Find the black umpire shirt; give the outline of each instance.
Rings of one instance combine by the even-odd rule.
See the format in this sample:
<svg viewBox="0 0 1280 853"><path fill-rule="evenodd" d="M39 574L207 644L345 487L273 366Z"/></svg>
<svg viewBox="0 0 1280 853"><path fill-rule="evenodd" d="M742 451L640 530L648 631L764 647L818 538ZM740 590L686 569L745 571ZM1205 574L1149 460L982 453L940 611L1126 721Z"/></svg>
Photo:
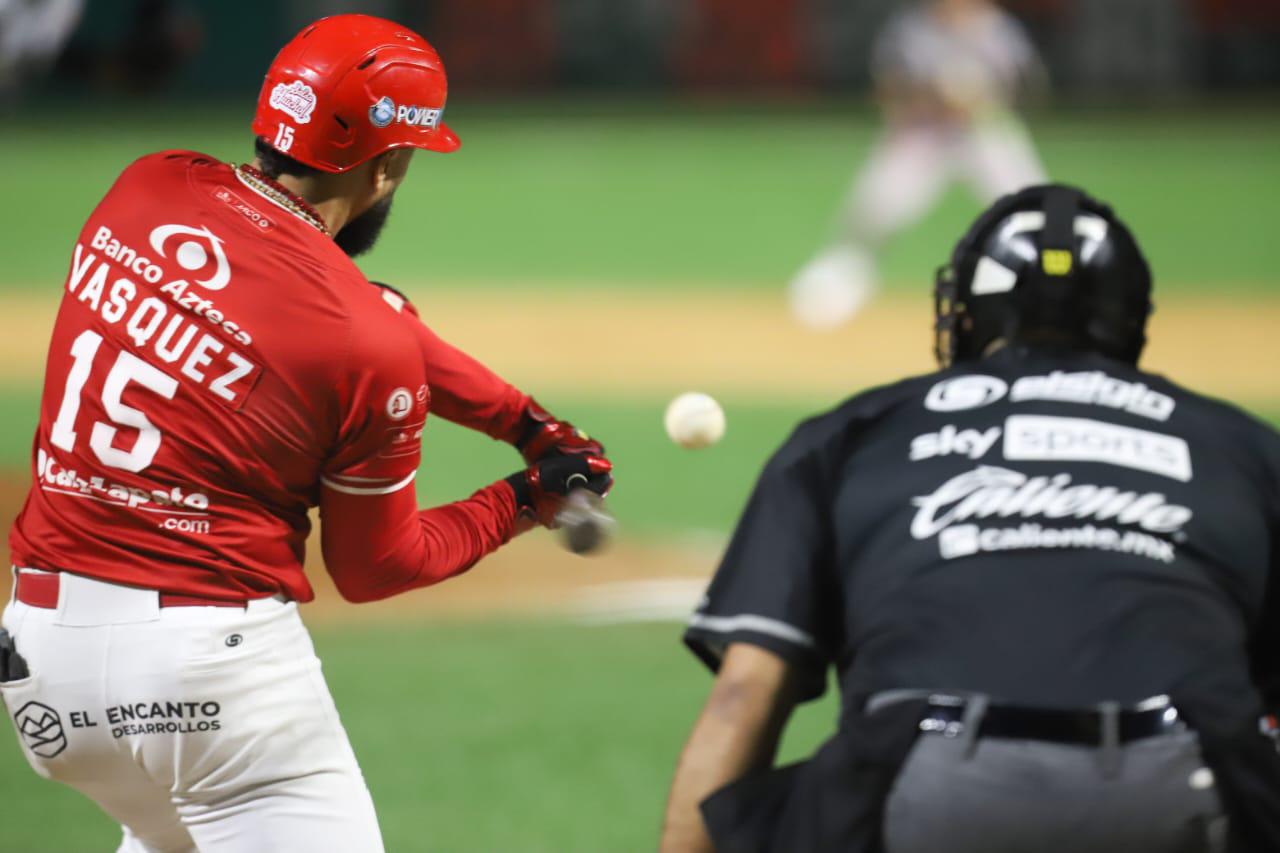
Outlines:
<svg viewBox="0 0 1280 853"><path fill-rule="evenodd" d="M1201 712L1242 718L1280 700L1280 435L1246 414L1123 363L1086 353L1007 349L983 360L860 394L833 411L803 423L766 465L705 599L684 636L689 646L714 670L728 644L741 641L773 650L804 673L806 700L824 692L827 666L835 665L846 706L889 688L978 691L1010 703L1072 708L1109 700L1130 703L1161 694L1207 697Z"/></svg>

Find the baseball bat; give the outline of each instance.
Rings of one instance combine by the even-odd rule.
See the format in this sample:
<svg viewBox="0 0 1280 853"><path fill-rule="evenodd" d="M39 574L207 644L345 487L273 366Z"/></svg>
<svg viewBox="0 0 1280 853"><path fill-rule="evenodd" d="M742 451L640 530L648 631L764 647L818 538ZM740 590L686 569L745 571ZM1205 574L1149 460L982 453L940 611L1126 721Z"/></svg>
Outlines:
<svg viewBox="0 0 1280 853"><path fill-rule="evenodd" d="M586 488L574 488L567 496L564 505L555 517L565 546L571 552L582 555L592 553L605 545L616 527L616 521L605 508L603 498Z"/></svg>

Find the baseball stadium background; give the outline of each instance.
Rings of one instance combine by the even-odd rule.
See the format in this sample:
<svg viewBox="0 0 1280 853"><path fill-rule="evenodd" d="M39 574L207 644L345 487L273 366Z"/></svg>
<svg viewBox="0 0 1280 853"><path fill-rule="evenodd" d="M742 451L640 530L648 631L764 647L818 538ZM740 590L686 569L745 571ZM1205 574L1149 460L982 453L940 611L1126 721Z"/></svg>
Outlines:
<svg viewBox="0 0 1280 853"><path fill-rule="evenodd" d="M400 2L89 0L72 37L39 68L0 66L0 513L8 524L23 500L48 334L79 225L121 168L143 152L192 147L236 162L251 156L248 123L261 76L276 48L309 18L337 11L371 11L413 24L438 46L451 72L450 123L465 141L456 156L419 155L382 241L363 268L411 293L428 324L608 443L620 483L611 501L622 527L616 546L594 560L567 555L548 532L529 534L461 579L390 602L355 607L340 603L313 559L320 600L305 609L332 689L373 791L390 851L627 851L653 848L670 771L710 680L679 643L680 620L697 598L760 464L799 419L870 385L930 369L931 275L978 206L956 187L926 221L888 246L883 295L848 327L825 335L799 329L785 310L784 282L826 238L839 202L879 126L867 90L867 45L893 4L887 0L447 0ZM1159 286L1147 367L1280 421L1280 7L1270 0L1023 0L1007 4L1025 20L1050 66L1054 94L1028 114L1049 171L1111 201L1146 246ZM114 848L118 830L85 799L31 775L12 736L0 733L0 851L100 851ZM511 450L438 421L428 427L418 493L424 506L459 497L519 467ZM680 452L662 434L664 402L689 388L716 394L728 410L728 437L712 450ZM831 698L802 711L786 737L784 758L807 754L833 722ZM23 2L0 2L0 45L15 11Z"/></svg>

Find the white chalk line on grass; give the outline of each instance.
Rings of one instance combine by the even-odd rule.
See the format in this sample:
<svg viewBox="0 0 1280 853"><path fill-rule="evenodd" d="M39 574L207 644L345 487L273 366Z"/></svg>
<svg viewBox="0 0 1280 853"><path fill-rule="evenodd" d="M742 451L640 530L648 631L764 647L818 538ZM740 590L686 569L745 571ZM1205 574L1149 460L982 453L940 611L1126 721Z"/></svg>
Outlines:
<svg viewBox="0 0 1280 853"><path fill-rule="evenodd" d="M632 580L592 585L577 592L569 608L568 616L580 624L597 626L630 623L651 622L686 621L704 594L708 583L706 578L674 577L643 580Z"/></svg>

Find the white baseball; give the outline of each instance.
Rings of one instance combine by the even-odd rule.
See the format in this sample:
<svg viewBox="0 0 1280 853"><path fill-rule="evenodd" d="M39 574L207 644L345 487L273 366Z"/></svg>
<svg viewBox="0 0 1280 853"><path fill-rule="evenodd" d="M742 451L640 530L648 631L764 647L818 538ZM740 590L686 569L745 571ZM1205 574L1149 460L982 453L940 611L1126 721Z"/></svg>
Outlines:
<svg viewBox="0 0 1280 853"><path fill-rule="evenodd" d="M664 423L667 434L674 443L686 449L697 449L713 445L721 439L726 429L725 414L719 403L709 395L698 392L686 392L674 398L667 407L664 418Z"/></svg>

